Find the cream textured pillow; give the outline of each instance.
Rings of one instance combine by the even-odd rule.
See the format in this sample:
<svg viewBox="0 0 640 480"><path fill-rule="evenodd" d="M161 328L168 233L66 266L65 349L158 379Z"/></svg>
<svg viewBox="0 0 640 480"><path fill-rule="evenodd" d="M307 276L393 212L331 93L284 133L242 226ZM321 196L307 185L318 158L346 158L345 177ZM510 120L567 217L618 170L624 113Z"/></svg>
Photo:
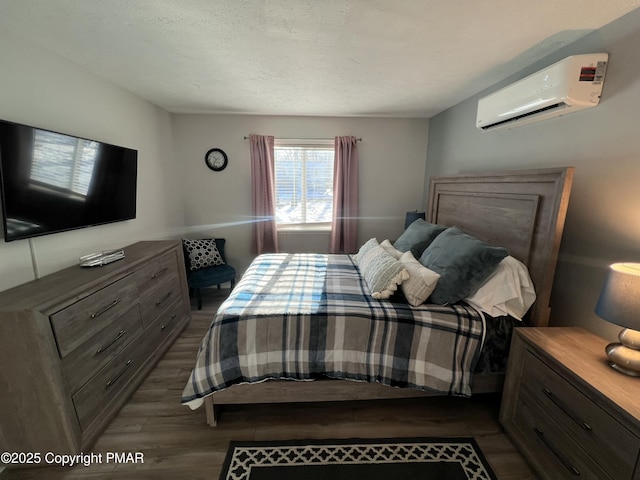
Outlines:
<svg viewBox="0 0 640 480"><path fill-rule="evenodd" d="M395 259L384 250L379 244L368 250L362 255L359 254L357 260L358 266L365 280L374 299L388 299L402 282L409 278L409 275L403 264Z"/></svg>
<svg viewBox="0 0 640 480"><path fill-rule="evenodd" d="M384 248L387 253L388 253L397 260L400 259L401 256L403 252L400 251L395 248L388 239L385 239L381 244L380 242L380 246Z"/></svg>
<svg viewBox="0 0 640 480"><path fill-rule="evenodd" d="M405 280L401 285L402 291L409 304L413 306L418 306L425 302L434 290L440 277L439 274L423 266L413 255L410 251L403 253L399 260L405 267L409 274L409 279Z"/></svg>
<svg viewBox="0 0 640 480"><path fill-rule="evenodd" d="M362 257L367 252L373 248L377 246L379 246L379 244L376 238L371 238L362 245L354 256L356 263L358 263L358 259Z"/></svg>

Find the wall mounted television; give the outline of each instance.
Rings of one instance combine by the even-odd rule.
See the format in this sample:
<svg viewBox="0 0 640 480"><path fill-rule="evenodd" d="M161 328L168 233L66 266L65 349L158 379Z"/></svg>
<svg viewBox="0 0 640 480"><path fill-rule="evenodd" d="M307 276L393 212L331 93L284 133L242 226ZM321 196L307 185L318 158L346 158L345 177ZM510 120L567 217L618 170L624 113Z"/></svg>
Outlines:
<svg viewBox="0 0 640 480"><path fill-rule="evenodd" d="M115 222L134 219L136 215L137 150L131 149L11 122L0 120L0 183L4 236L6 242Z"/></svg>

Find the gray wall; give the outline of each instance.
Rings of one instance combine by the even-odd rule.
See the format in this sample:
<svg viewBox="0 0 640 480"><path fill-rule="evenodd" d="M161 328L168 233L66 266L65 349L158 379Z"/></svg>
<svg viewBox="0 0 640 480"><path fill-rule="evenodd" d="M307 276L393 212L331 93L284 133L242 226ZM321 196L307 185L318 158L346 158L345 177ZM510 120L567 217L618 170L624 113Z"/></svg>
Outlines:
<svg viewBox="0 0 640 480"><path fill-rule="evenodd" d="M310 117L238 115L197 115L175 114L172 118L176 156L181 163L187 229L190 237L219 236L227 238L226 251L232 264L242 272L254 257L250 252L251 191L249 142L242 137L252 133L266 134L284 138L332 138L337 135L353 135L364 140L358 143L359 159L359 209L358 234L359 244L374 236L380 240L396 238L403 230L405 211L421 208L429 120L424 119L333 117ZM305 252L329 253L329 231L321 232L279 232L280 251L292 253ZM229 166L221 172L212 172L204 163L204 152L213 147L223 148L229 158Z"/></svg>
<svg viewBox="0 0 640 480"><path fill-rule="evenodd" d="M432 118L430 124L425 180L431 176L469 172L512 170L558 166L574 166L576 170L552 297L551 325L582 326L607 338L614 338L620 329L598 318L593 311L609 264L620 261L640 261L640 52L640 10L636 10L553 54L524 71ZM600 104L595 108L509 130L482 132L475 128L477 99L569 55L595 52L609 52L609 65Z"/></svg>
<svg viewBox="0 0 640 480"><path fill-rule="evenodd" d="M32 280L37 273L42 276L77 263L80 256L91 252L120 247L139 240L220 235L228 238L227 251L232 262L242 272L252 258L249 251L250 193L249 143L242 138L249 133L264 133L282 137L311 138L351 134L364 138L360 145L360 207L359 238L361 244L370 237L394 238L402 232L405 211L421 208L429 120L425 119L286 117L228 115L173 115L8 30L0 28L0 68L2 75L0 94L0 118L134 148L139 150L137 216L134 220L7 243L0 238L0 291ZM282 251L328 251L329 232L282 234ZM203 161L204 153L213 146L223 148L229 156L229 167L219 174L208 170Z"/></svg>
<svg viewBox="0 0 640 480"><path fill-rule="evenodd" d="M7 243L0 238L0 291L33 279L37 271L41 276L78 263L78 257L93 252L113 248L119 248L139 240L179 236L184 226L181 183L175 179L181 174L174 159L170 117L169 113L97 76L76 64L54 54L5 29L0 28L0 71L2 75L0 93L0 118L7 120L138 149L137 219Z"/></svg>

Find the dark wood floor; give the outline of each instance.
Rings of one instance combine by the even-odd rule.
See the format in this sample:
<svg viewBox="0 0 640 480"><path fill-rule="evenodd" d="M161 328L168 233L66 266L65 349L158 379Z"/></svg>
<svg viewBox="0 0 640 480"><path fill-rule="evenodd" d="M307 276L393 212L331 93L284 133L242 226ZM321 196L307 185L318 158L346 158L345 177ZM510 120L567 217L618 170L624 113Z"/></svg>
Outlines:
<svg viewBox="0 0 640 480"><path fill-rule="evenodd" d="M536 478L524 460L503 432L498 422L499 395L480 396L470 399L440 397L386 401L322 404L260 405L227 407L223 410L218 428L207 427L203 409L192 411L179 403L181 394L190 373L200 341L208 326L215 310L228 291L212 289L206 293L202 312L195 311L190 324L102 435L92 451L96 453L119 452L141 452L144 456L144 464L93 464L88 467L81 465L71 468L50 467L37 469L6 470L0 474L0 480L29 479L160 479L217 480L229 440L252 440L322 438L371 438L449 436L471 436L475 438L500 480L519 480Z"/></svg>

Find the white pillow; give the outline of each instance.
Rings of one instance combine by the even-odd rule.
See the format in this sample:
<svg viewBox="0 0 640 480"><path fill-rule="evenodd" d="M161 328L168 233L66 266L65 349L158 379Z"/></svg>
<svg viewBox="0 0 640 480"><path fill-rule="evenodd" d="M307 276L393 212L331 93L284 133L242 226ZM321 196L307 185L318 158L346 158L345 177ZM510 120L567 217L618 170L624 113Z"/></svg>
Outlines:
<svg viewBox="0 0 640 480"><path fill-rule="evenodd" d="M469 297L464 300L474 307L492 316L510 315L520 321L536 299L535 290L527 268L524 264L511 256L507 256L499 263L495 272Z"/></svg>
<svg viewBox="0 0 640 480"><path fill-rule="evenodd" d="M380 242L380 246L384 248L387 253L388 253L397 260L399 260L403 252L402 252L394 247L388 239L385 239L381 244Z"/></svg>
<svg viewBox="0 0 640 480"><path fill-rule="evenodd" d="M401 254L400 261L405 267L409 274L409 279L405 280L401 285L402 292L410 305L417 306L425 302L434 290L440 277L440 275L424 266L416 259L410 251Z"/></svg>
<svg viewBox="0 0 640 480"><path fill-rule="evenodd" d="M395 259L384 250L379 244L359 255L357 261L360 270L371 292L371 296L375 299L387 299L396 291L399 284L408 279L409 275L403 264Z"/></svg>

